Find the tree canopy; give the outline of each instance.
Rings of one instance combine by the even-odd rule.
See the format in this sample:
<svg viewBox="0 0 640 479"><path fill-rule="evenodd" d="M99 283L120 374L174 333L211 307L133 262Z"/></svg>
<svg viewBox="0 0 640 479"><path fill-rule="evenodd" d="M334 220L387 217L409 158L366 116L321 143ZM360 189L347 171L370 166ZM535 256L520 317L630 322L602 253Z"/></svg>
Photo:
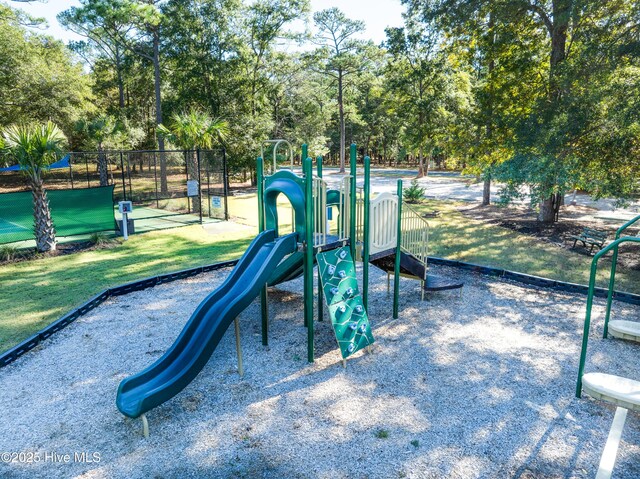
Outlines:
<svg viewBox="0 0 640 479"><path fill-rule="evenodd" d="M625 200L637 193L640 164L640 5L632 0L601 2L586 0L405 0L404 26L386 29L386 39L380 46L363 38L364 23L335 8L311 13L309 0L81 0L80 4L59 14L61 24L84 38L66 45L28 27L37 22L9 4L0 4L0 128L14 123L53 120L65 131L73 149L92 145L92 135L73 127L109 117L125 147L164 149L163 121L191 111L226 122L225 144L232 169L251 169L262 141L276 136L309 143L311 155L324 154L344 168L347 144L353 142L376 161L399 162L408 156L415 159L423 175L433 162L477 175L485 181L485 204L489 203L490 182L500 182L504 202L527 194L540 212L540 221L554 221L564 193L578 188L598 197L607 196Z"/></svg>

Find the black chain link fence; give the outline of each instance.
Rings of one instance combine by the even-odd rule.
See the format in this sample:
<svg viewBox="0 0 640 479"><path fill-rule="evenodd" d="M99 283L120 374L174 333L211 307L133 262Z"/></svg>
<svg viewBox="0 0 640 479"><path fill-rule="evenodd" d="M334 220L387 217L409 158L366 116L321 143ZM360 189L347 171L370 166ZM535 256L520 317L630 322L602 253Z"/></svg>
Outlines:
<svg viewBox="0 0 640 479"><path fill-rule="evenodd" d="M212 150L161 150L70 152L70 167L52 170L44 174L45 188L49 191L86 189L113 185L113 200L116 222L122 217L117 210L117 202L124 200L132 201L134 208L129 218L133 219L135 231L139 232L204 222L209 219L224 220L229 218L228 198L229 186L226 151L222 149ZM20 172L0 172L0 193L13 193L29 190L24 176Z"/></svg>

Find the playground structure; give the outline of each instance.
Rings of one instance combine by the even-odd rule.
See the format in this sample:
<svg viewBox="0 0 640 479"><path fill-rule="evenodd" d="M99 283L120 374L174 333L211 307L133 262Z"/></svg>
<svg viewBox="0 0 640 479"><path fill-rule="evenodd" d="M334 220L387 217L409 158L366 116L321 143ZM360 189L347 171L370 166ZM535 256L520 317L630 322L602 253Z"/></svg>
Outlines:
<svg viewBox="0 0 640 479"><path fill-rule="evenodd" d="M640 321L616 320L610 321L612 304L615 287L615 279L619 249L620 245L626 243L640 243L640 237L621 236L628 228L640 220L639 215L620 227L616 232L614 241L596 253L592 261L590 275L582 342L576 391L576 396L580 398L583 392L594 398L608 402L617 406L607 445L604 451L596 478L610 478L628 410L640 411L640 381L601 372L584 373L591 321L597 269L599 260L609 252L613 251L607 296L603 332L603 339L607 339L609 334L615 338L640 342Z"/></svg>
<svg viewBox="0 0 640 479"><path fill-rule="evenodd" d="M448 283L440 278L431 282L427 272L428 223L413 210L402 204L402 181L398 180L398 195L382 194L371 200L370 181L370 159L365 156L363 187L356 188L356 145L350 147L350 174L343 177L338 189L329 189L322 177L322 157L317 158L316 176L305 144L302 148L303 176L299 176L289 169L277 169L275 142L273 173L265 176L263 158L257 159L257 172L259 215L259 233L223 284L210 294L196 309L175 342L159 360L141 372L122 381L119 386L116 403L122 414L133 418L142 417L144 434L148 436L148 424L145 413L175 396L195 378L207 362L231 323L235 321L240 374L242 370L237 317L259 294L261 306L262 343L267 346L269 326L268 288L303 275L304 323L307 329L307 360L314 362L314 264L318 264L318 319L322 321L326 302L345 368L347 358L374 342L367 314L369 263L377 264L394 274L393 318L398 318L399 279L401 274L416 276L427 290L461 288L461 283ZM278 220L278 198L283 194L292 206L292 232L284 234ZM355 260L362 261L362 294L357 285Z"/></svg>

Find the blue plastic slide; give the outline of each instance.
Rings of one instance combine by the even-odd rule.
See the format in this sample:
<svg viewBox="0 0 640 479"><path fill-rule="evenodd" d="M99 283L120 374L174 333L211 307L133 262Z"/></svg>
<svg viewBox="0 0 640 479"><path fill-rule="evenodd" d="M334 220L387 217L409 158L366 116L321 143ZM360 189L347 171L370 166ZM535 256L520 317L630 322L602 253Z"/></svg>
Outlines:
<svg viewBox="0 0 640 479"><path fill-rule="evenodd" d="M223 284L201 302L174 343L156 362L139 373L123 380L119 386L116 402L118 409L126 416L136 418L172 398L185 388L198 374L205 365L233 320L249 305L267 283L281 260L295 251L297 247L297 232L277 239L275 230L267 230L257 236Z"/></svg>

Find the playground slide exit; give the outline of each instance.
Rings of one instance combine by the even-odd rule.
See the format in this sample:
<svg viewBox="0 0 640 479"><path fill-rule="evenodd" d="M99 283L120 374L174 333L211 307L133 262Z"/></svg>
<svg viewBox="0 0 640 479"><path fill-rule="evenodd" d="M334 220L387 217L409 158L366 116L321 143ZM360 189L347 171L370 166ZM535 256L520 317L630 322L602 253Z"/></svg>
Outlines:
<svg viewBox="0 0 640 479"><path fill-rule="evenodd" d="M297 247L297 232L276 239L275 230L268 230L259 234L253 241L241 259L221 286L211 293L197 308L172 346L153 364L139 373L124 379L120 384L117 395L116 404L121 413L132 418L136 418L172 398L185 388L198 374L205 365L233 320L250 304L269 280L278 264L288 255L294 253Z"/></svg>

